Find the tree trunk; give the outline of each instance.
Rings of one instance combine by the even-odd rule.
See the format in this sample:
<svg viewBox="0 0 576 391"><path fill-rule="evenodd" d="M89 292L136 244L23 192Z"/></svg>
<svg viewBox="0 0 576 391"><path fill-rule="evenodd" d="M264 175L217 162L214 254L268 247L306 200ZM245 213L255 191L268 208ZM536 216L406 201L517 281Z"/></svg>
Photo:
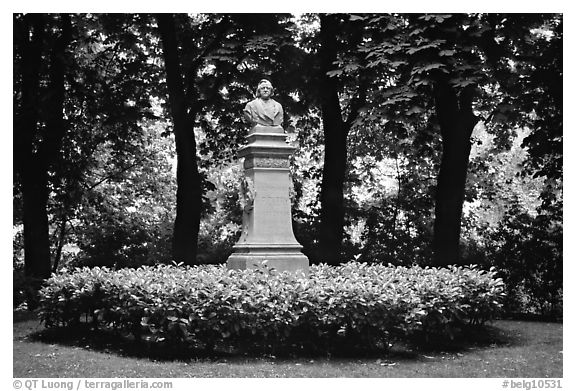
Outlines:
<svg viewBox="0 0 576 391"><path fill-rule="evenodd" d="M61 217L60 224L58 228L58 234L57 243L53 259L52 266L52 272L57 272L58 268L61 258L65 240L66 236L67 219L66 215Z"/></svg>
<svg viewBox="0 0 576 391"><path fill-rule="evenodd" d="M45 279L49 278L51 273L50 248L48 224L47 205L48 199L47 172L40 165L37 159L33 159L30 164L24 171L22 187L23 199L24 250L25 256L25 275L33 280L35 285Z"/></svg>
<svg viewBox="0 0 576 391"><path fill-rule="evenodd" d="M349 125L343 121L338 94L337 79L327 76L327 72L334 69L337 54L336 37L338 30L337 20L331 15L321 15L320 41L321 45L319 52L321 63L321 74L322 80L321 105L325 144L325 151L323 173L320 198L321 204L321 217L319 237L319 245L321 261L334 265L342 263L342 245L344 225L344 185L347 157L347 146L346 142L349 129Z"/></svg>
<svg viewBox="0 0 576 391"><path fill-rule="evenodd" d="M25 273L37 288L40 282L50 276L51 268L48 211L48 169L55 162L66 130L63 115L65 91L65 52L71 38L71 23L69 15L62 15L60 36L56 40L50 54L49 83L45 98L46 124L42 140L38 146L34 147L34 138L38 131L40 91L39 85L40 75L40 65L42 61L42 49L44 41L44 23L42 15L31 15L32 31L28 28L28 34L32 33L32 41L25 40L21 57L22 73L22 107L19 120L15 129L15 168L19 173L22 185L25 264Z"/></svg>
<svg viewBox="0 0 576 391"><path fill-rule="evenodd" d="M177 194L176 217L173 238L173 260L189 265L196 264L197 246L201 212L202 194L201 180L198 169L196 154L196 145L194 131L194 112L188 112L188 108L185 98L183 74L180 63L174 19L171 14L161 14L157 16L158 26L162 41L170 106L173 120L177 155Z"/></svg>
<svg viewBox="0 0 576 391"><path fill-rule="evenodd" d="M44 38L45 22L40 14L30 14L25 16L15 32L15 39L20 39L20 62L22 94L21 105L14 128L14 169L22 184L24 239L25 275L33 280L42 280L50 275L50 261L47 221L40 213L45 205L45 190L44 180L38 171L38 166L33 153L33 142L39 119L38 113L40 68Z"/></svg>
<svg viewBox="0 0 576 391"><path fill-rule="evenodd" d="M437 181L433 245L434 255L433 263L437 266L443 266L460 263L459 247L461 228L461 218L464 199L467 170L471 145L470 137L478 119L472 112L472 88L466 89L458 96L455 91L444 78L436 82L435 89L436 112L441 132L443 149L440 169Z"/></svg>

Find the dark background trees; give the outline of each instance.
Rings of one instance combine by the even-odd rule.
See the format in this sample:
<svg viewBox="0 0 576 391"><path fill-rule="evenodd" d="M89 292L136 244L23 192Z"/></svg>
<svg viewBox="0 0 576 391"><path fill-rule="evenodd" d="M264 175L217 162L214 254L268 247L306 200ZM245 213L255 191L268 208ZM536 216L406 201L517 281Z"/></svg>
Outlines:
<svg viewBox="0 0 576 391"><path fill-rule="evenodd" d="M62 15L58 18L49 18L42 15L27 15L22 17L14 16L15 39L18 43L16 56L19 60L20 78L15 80L15 85L22 93L17 97L20 110L15 114L14 139L14 170L16 181L21 186L22 218L24 227L25 263L26 274L36 281L49 277L51 271L50 262L49 225L47 208L49 193L49 169L53 169L66 130L63 115L65 84L65 75L67 71L72 26L69 15Z"/></svg>
<svg viewBox="0 0 576 391"><path fill-rule="evenodd" d="M510 297L509 307L544 312L558 312L562 289L562 16L550 14L352 15L201 14L195 15L95 14L15 14L14 19L14 266L32 280L40 281L59 268L80 265L105 265L119 267L172 261L190 264L224 261L239 232L238 179L235 152L247 131L240 114L260 77L271 78L286 112L284 128L300 147L292 162L294 231L312 261L336 264L352 259L370 262L437 265L472 263L498 267L519 293Z"/></svg>

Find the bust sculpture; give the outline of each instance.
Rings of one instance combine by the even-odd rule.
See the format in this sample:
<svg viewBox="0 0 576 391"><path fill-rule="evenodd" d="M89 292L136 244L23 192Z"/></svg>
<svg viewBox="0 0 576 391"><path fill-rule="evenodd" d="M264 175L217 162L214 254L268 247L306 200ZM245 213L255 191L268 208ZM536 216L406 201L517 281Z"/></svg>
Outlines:
<svg viewBox="0 0 576 391"><path fill-rule="evenodd" d="M273 88L271 82L266 79L262 79L258 84L255 99L247 103L243 112L245 118L251 126L259 125L268 126L281 126L283 119L283 110L281 104L270 97L273 95Z"/></svg>
<svg viewBox="0 0 576 391"><path fill-rule="evenodd" d="M273 88L269 80L264 79L259 81L254 100L246 104L243 114L251 128L246 137L247 144L238 149L237 157L243 159L244 177L241 182L242 226L242 233L227 261L227 268L232 269L254 269L265 265L271 270L309 273L309 260L301 251L302 247L295 238L292 226L290 191L292 184L290 176L290 157L297 148L287 143L287 136L282 128L283 114L282 106L272 98Z"/></svg>

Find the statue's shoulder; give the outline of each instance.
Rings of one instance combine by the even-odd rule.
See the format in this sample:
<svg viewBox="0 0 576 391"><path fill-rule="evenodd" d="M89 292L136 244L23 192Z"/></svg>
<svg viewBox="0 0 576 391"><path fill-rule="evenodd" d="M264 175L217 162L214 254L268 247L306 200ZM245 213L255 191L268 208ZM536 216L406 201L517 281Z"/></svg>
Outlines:
<svg viewBox="0 0 576 391"><path fill-rule="evenodd" d="M256 99L249 101L246 105L246 106L244 107L249 108L253 107L256 103Z"/></svg>

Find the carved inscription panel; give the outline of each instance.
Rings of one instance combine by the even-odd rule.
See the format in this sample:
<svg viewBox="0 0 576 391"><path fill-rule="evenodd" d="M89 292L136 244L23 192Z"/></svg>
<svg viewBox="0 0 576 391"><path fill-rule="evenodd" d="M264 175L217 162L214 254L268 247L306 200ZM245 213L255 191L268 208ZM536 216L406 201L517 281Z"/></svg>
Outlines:
<svg viewBox="0 0 576 391"><path fill-rule="evenodd" d="M244 168L247 169L256 167L259 168L289 168L289 160L285 158L267 157L246 157L244 164Z"/></svg>

